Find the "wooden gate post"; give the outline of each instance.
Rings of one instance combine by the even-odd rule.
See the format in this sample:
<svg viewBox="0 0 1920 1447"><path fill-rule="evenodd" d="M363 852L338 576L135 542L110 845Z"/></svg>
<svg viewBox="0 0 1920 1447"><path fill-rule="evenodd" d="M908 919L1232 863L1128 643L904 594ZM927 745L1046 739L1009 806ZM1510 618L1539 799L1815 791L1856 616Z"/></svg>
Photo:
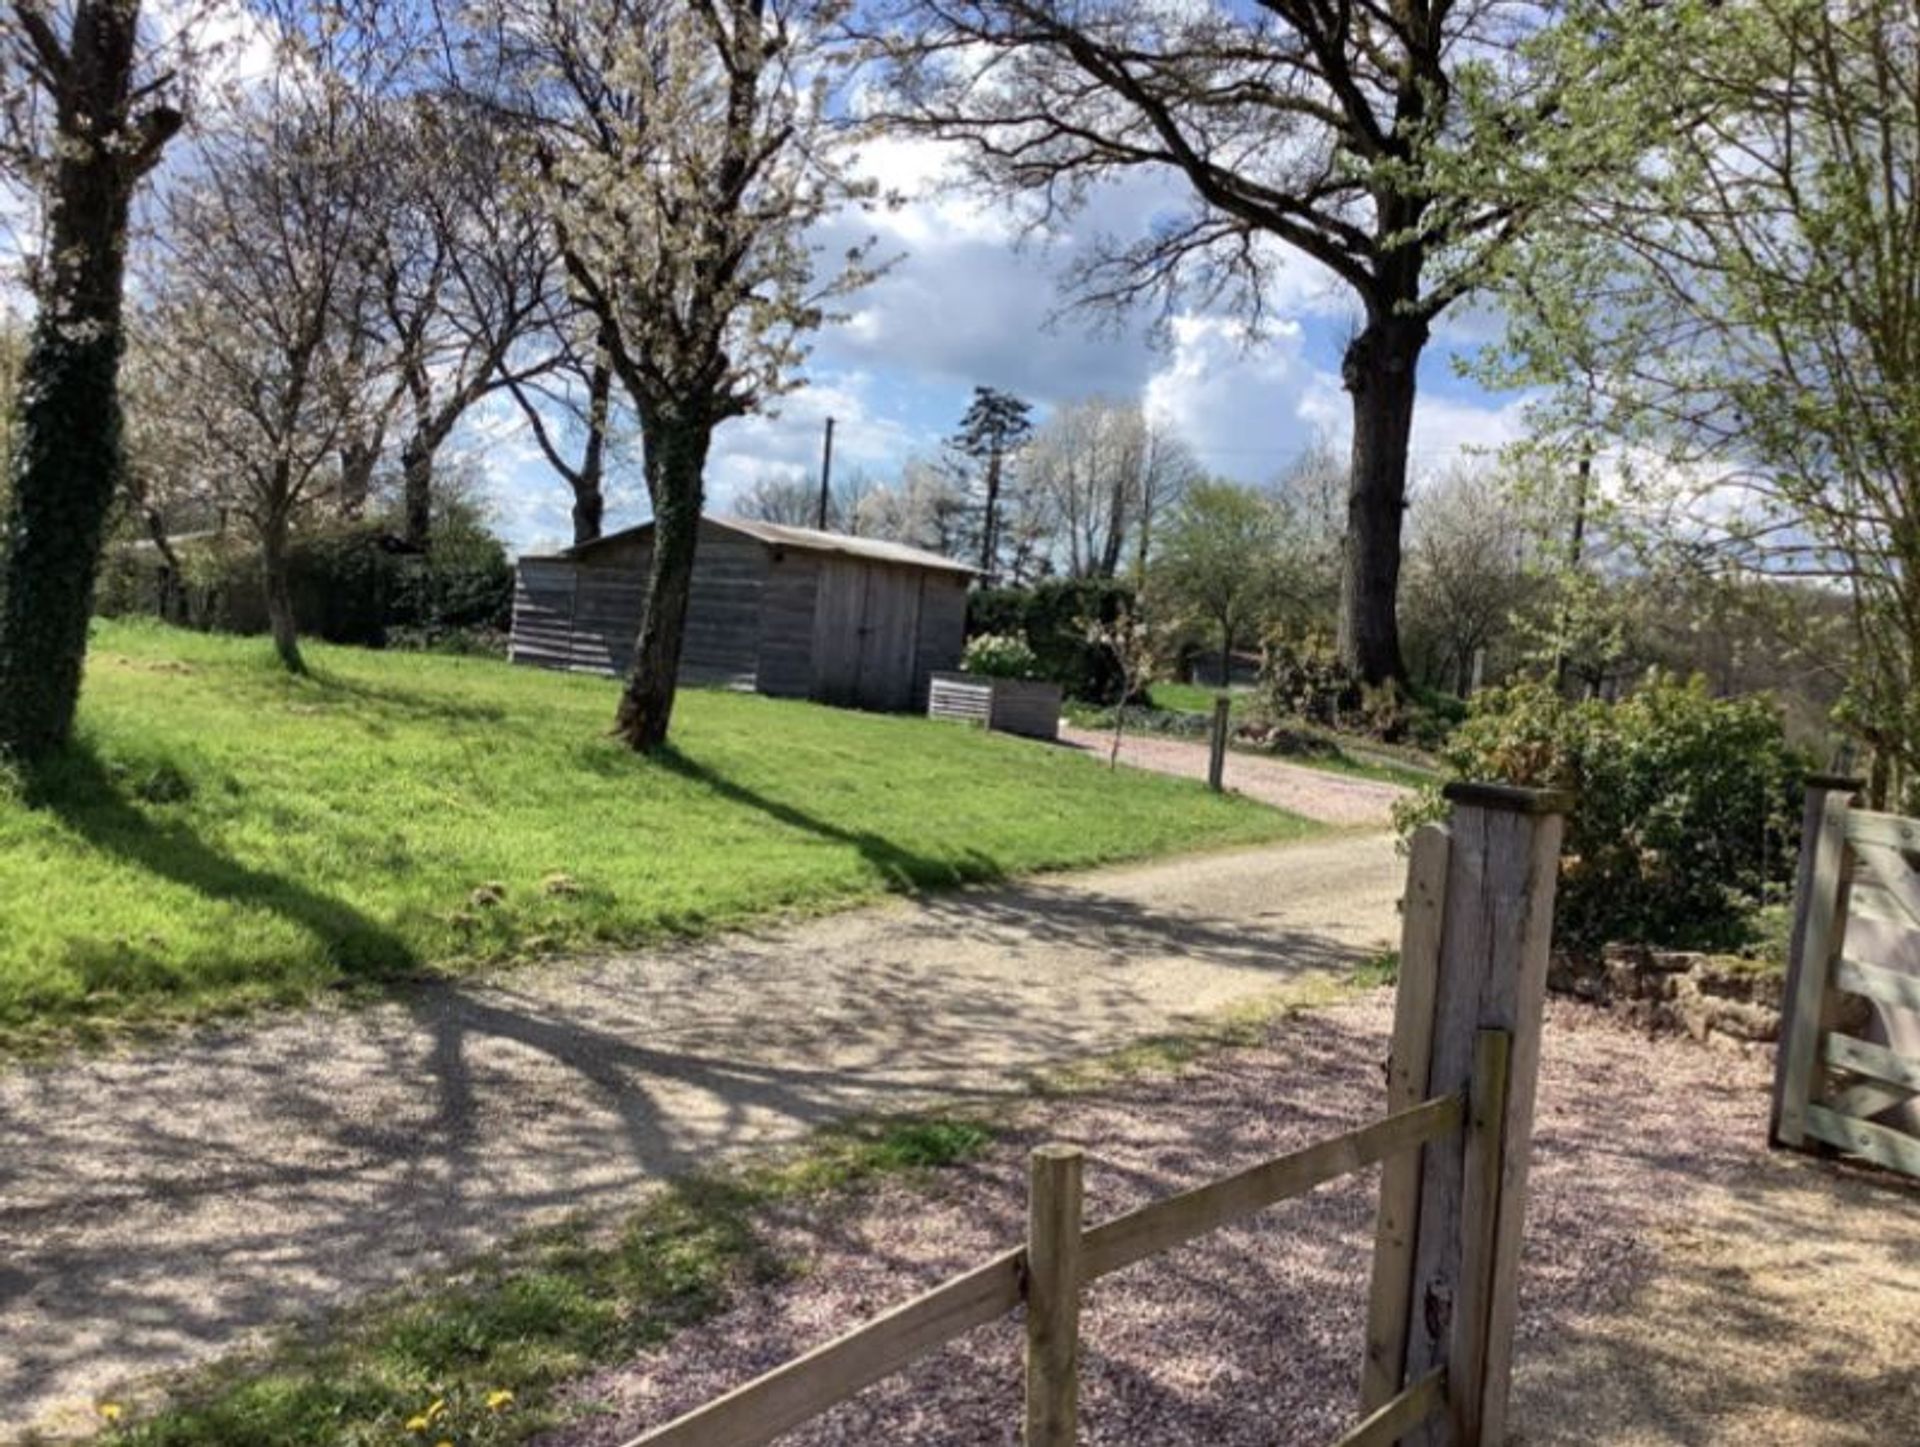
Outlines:
<svg viewBox="0 0 1920 1447"><path fill-rule="evenodd" d="M1807 778L1787 966L1768 1137L1774 1145L1796 1147L1805 1143L1805 1120L1818 1068L1819 1037L1828 1007L1830 971L1845 934L1843 899L1846 883L1846 814L1865 781L1851 777L1819 774Z"/></svg>
<svg viewBox="0 0 1920 1447"><path fill-rule="evenodd" d="M1078 1321L1082 1280L1082 1151L1054 1144L1036 1149L1031 1155L1026 1300L1027 1329L1025 1447L1076 1447L1079 1361Z"/></svg>
<svg viewBox="0 0 1920 1447"><path fill-rule="evenodd" d="M1230 733L1231 696L1224 691L1215 698L1210 730L1208 776L1208 786L1214 793L1222 792L1225 761Z"/></svg>
<svg viewBox="0 0 1920 1447"><path fill-rule="evenodd" d="M1429 1058L1423 1095L1430 1098L1473 1088L1471 1109L1482 1114L1459 1141L1428 1146L1421 1154L1405 1357L1398 1385L1411 1384L1436 1367L1448 1368L1448 1413L1407 1440L1471 1447L1504 1441L1522 1232L1559 855L1567 797L1558 793L1476 783L1455 783L1444 791L1450 805ZM1496 1120L1483 1118L1497 1078Z"/></svg>

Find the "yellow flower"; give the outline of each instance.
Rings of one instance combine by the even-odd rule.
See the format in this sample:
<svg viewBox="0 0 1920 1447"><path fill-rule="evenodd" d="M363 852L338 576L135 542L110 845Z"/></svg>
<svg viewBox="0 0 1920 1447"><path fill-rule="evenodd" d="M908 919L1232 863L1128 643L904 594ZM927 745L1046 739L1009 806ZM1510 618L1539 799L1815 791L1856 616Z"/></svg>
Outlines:
<svg viewBox="0 0 1920 1447"><path fill-rule="evenodd" d="M410 1433L424 1433L430 1424L429 1418L422 1413L409 1418L405 1424L405 1430Z"/></svg>
<svg viewBox="0 0 1920 1447"><path fill-rule="evenodd" d="M498 1389L489 1393L486 1399L486 1405L489 1411L499 1411L514 1402L514 1393L507 1389Z"/></svg>
<svg viewBox="0 0 1920 1447"><path fill-rule="evenodd" d="M449 1439L442 1439L435 1444L435 1447L454 1447L454 1443Z"/></svg>
<svg viewBox="0 0 1920 1447"><path fill-rule="evenodd" d="M426 1421L430 1423L439 1418L446 1409L445 1399L436 1399L429 1407L425 1415Z"/></svg>
<svg viewBox="0 0 1920 1447"><path fill-rule="evenodd" d="M112 1402L101 1402L97 1408L99 1414L106 1422L115 1423L119 1421L123 1413L123 1409L119 1404Z"/></svg>

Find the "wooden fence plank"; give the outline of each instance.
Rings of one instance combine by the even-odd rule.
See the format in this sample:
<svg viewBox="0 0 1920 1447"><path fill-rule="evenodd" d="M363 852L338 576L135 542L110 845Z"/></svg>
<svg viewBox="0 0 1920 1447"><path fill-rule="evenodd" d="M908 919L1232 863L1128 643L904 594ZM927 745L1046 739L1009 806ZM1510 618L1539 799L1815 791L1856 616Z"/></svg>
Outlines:
<svg viewBox="0 0 1920 1447"><path fill-rule="evenodd" d="M1920 977L1850 959L1842 958L1833 971L1833 985L1842 991L1867 997L1880 1003L1907 1010L1920 1011Z"/></svg>
<svg viewBox="0 0 1920 1447"><path fill-rule="evenodd" d="M1495 1224L1492 1295L1480 1411L1487 1441L1501 1440L1512 1359L1511 1350L1559 850L1567 801L1562 795L1506 787L1455 783L1445 791L1453 807L1432 1057L1426 1094L1438 1096L1464 1090L1471 1080L1478 1032L1492 1027L1512 1034L1499 1213ZM1463 1151L1429 1149L1423 1153L1410 1326L1403 1382L1451 1360L1454 1319L1462 1299L1462 1245L1473 1225L1463 1214L1466 1160ZM1409 1441L1436 1447L1451 1440L1445 1423L1429 1423L1412 1434Z"/></svg>
<svg viewBox="0 0 1920 1447"><path fill-rule="evenodd" d="M1920 1177L1920 1139L1890 1128L1842 1116L1818 1104L1810 1104L1806 1111L1806 1133L1827 1144L1862 1157L1895 1171Z"/></svg>
<svg viewBox="0 0 1920 1447"><path fill-rule="evenodd" d="M1920 852L1920 821L1890 814L1855 809L1851 811L1847 822L1847 836L1849 840L1867 845L1875 845L1911 852Z"/></svg>
<svg viewBox="0 0 1920 1447"><path fill-rule="evenodd" d="M1897 906L1903 918L1900 922L1911 928L1920 927L1920 884L1902 851L1891 846L1867 841L1854 841L1853 848L1856 856L1866 864L1874 883Z"/></svg>
<svg viewBox="0 0 1920 1447"><path fill-rule="evenodd" d="M1827 1095L1820 1103L1836 1114L1855 1119L1869 1120L1887 1111L1906 1105L1917 1094L1914 1090L1872 1082L1857 1082Z"/></svg>
<svg viewBox="0 0 1920 1447"><path fill-rule="evenodd" d="M1388 1062L1387 1107L1390 1113L1410 1108L1424 1097L1431 1056L1434 1006L1446 884L1449 837L1443 826L1429 823L1415 832L1410 844L1393 1033ZM1370 1414L1394 1398L1400 1385L1408 1332L1421 1162L1420 1152L1408 1150L1387 1160L1382 1168L1361 1391L1361 1412Z"/></svg>
<svg viewBox="0 0 1920 1447"><path fill-rule="evenodd" d="M1827 1063L1886 1083L1920 1091L1920 1061L1908 1060L1885 1046L1839 1033L1829 1033L1824 1037L1823 1052Z"/></svg>
<svg viewBox="0 0 1920 1447"><path fill-rule="evenodd" d="M1076 1447L1079 1346L1078 1322L1082 1281L1082 1154L1067 1146L1045 1146L1031 1153L1030 1179L1026 1329L1027 1333L1025 1447Z"/></svg>
<svg viewBox="0 0 1920 1447"><path fill-rule="evenodd" d="M1431 1100L1363 1127L1100 1223L1086 1232L1084 1265L1088 1281L1167 1251L1277 1203L1458 1130L1465 1114L1461 1097L1454 1095Z"/></svg>
<svg viewBox="0 0 1920 1447"><path fill-rule="evenodd" d="M1211 721L1209 744L1208 785L1211 791L1218 793L1223 791L1224 768L1230 734L1231 697L1223 692L1215 697Z"/></svg>
<svg viewBox="0 0 1920 1447"><path fill-rule="evenodd" d="M1465 1138L1459 1284L1446 1369L1448 1414L1455 1444L1482 1443L1490 1327L1493 1315L1494 1280L1509 1089L1511 1035L1502 1030L1483 1030L1477 1034Z"/></svg>
<svg viewBox="0 0 1920 1447"><path fill-rule="evenodd" d="M1774 1093L1774 1141L1787 1146L1802 1145L1806 1134L1806 1113L1813 1092L1832 961L1838 953L1843 932L1849 796L1839 791L1823 794L1810 869L1805 872L1806 892L1796 899L1795 948L1789 967L1792 988L1785 998Z"/></svg>
<svg viewBox="0 0 1920 1447"><path fill-rule="evenodd" d="M1402 1437L1434 1416L1445 1405L1446 1375L1444 1368L1436 1368L1384 1403L1337 1440L1333 1447L1392 1447Z"/></svg>
<svg viewBox="0 0 1920 1447"><path fill-rule="evenodd" d="M630 1441L626 1447L758 1447L949 1340L1011 1311L1022 1300L1026 1250L1014 1249L665 1425Z"/></svg>

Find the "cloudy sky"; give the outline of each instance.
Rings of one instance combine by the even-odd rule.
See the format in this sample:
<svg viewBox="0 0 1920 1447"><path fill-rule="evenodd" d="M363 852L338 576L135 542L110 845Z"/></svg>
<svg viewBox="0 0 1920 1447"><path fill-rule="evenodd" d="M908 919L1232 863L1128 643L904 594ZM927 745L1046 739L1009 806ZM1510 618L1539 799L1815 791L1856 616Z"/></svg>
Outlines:
<svg viewBox="0 0 1920 1447"><path fill-rule="evenodd" d="M1138 182L1102 193L1069 233L1023 248L1005 211L935 186L940 156L921 142L872 146L862 162L883 187L907 194L906 204L862 219L897 263L883 279L850 302L848 319L820 334L803 388L780 401L777 416L744 419L721 428L709 474L709 506L717 511L763 476L817 476L824 418L836 418L835 469L860 468L882 482L893 479L906 456L933 450L955 427L976 384L993 385L1029 399L1038 412L1093 393L1141 400L1158 421L1177 430L1217 474L1250 482L1270 480L1322 433L1344 448L1350 427L1337 364L1355 315L1340 289L1311 262L1288 266L1275 280L1269 333L1252 343L1227 315L1179 314L1156 345L1142 317L1118 330L1060 316L1058 278L1087 236L1128 234L1180 204L1175 182ZM1456 376L1451 357L1473 346L1484 323L1466 315L1443 323L1423 367L1414 441L1415 471L1431 473L1470 447L1496 447L1518 430L1516 399L1490 395ZM477 420L478 458L489 476L500 527L517 549L536 550L570 540L569 493L541 464L531 442L503 408ZM610 527L644 517L644 501L630 483L610 508Z"/></svg>

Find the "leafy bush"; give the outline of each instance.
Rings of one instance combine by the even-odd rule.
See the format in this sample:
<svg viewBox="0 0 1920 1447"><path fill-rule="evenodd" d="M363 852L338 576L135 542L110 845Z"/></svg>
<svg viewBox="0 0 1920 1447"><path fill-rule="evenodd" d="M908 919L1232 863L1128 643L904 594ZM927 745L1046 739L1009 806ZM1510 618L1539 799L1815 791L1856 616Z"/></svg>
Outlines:
<svg viewBox="0 0 1920 1447"><path fill-rule="evenodd" d="M289 554L290 583L297 623L302 633L332 642L380 646L391 642L436 644L451 634L484 635L506 629L510 613L514 571L502 545L468 510L451 508L437 522L431 547L425 555L412 555L395 546L390 529L376 522L311 528L296 535ZM148 543L120 547L110 552L100 577L98 609L108 616L150 614L206 631L258 634L268 628L258 548L241 533L183 539L175 545L183 577L164 583L162 555Z"/></svg>
<svg viewBox="0 0 1920 1447"><path fill-rule="evenodd" d="M1033 650L1019 637L1000 634L983 634L968 640L961 663L965 671L985 677L1012 679L1031 679L1038 676L1038 660Z"/></svg>
<svg viewBox="0 0 1920 1447"><path fill-rule="evenodd" d="M1023 638L1037 657L1038 676L1060 683L1069 697L1099 704L1115 704L1125 683L1112 650L1094 643L1088 636L1089 619L1111 625L1135 607L1135 593L1130 585L1111 578L1049 580L1030 588L985 589L971 595L968 611L968 635L997 634Z"/></svg>
<svg viewBox="0 0 1920 1447"><path fill-rule="evenodd" d="M1573 790L1556 914L1556 934L1568 945L1590 948L1615 939L1693 948L1730 948L1746 943L1757 909L1792 876L1797 782L1809 763L1788 744L1777 707L1767 698L1716 699L1699 679L1686 683L1657 673L1638 691L1617 702L1569 703L1545 683L1529 682L1484 691L1471 701L1468 717L1440 751L1449 776ZM1404 829L1444 812L1437 787L1400 807L1395 821Z"/></svg>
<svg viewBox="0 0 1920 1447"><path fill-rule="evenodd" d="M1291 721L1353 734L1364 734L1385 742L1409 742L1425 749L1436 749L1464 714L1464 704L1457 698L1428 689L1411 689L1393 683L1369 688L1345 666L1332 639L1322 632L1278 633L1267 639L1256 712L1262 722L1279 729Z"/></svg>

